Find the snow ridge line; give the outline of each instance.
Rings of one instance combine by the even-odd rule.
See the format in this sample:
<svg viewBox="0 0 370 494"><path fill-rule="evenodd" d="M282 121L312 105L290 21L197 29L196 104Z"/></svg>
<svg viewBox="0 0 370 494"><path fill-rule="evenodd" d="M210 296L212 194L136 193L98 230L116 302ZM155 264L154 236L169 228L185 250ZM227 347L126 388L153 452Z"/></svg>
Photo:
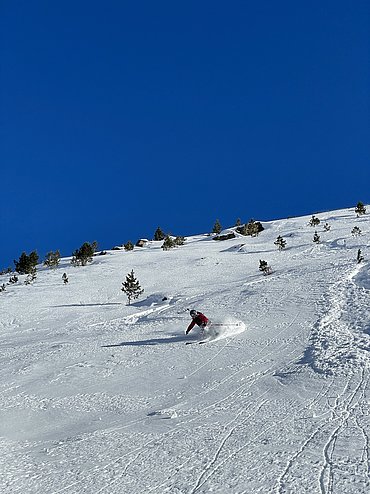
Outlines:
<svg viewBox="0 0 370 494"><path fill-rule="evenodd" d="M310 340L310 344L305 353L303 363L309 363L316 372L327 374L340 374L347 373L349 369L355 370L367 364L370 347L370 339L363 329L366 325L359 326L356 321L366 319L368 324L370 316L361 302L362 291L355 281L356 276L365 265L357 265L355 269L351 269L349 273L330 287L327 295L323 295L322 308L322 315L316 323Z"/></svg>

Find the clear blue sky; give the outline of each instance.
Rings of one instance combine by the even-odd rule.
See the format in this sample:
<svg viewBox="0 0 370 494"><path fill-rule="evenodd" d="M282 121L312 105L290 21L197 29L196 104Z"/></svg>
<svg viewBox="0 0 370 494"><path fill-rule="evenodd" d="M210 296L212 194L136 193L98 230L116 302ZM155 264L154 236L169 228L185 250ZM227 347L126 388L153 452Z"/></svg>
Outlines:
<svg viewBox="0 0 370 494"><path fill-rule="evenodd" d="M4 0L0 5L0 153L1 167L0 268L12 265L22 252L36 249L42 258L48 250L60 249L63 255L69 255L85 241L97 240L101 249L142 237L151 238L158 225L168 233L186 235L210 231L217 217L225 227L233 225L238 217L247 222L252 217L260 221L345 207L370 201L369 37L370 5L368 1L191 1L38 1Z"/></svg>

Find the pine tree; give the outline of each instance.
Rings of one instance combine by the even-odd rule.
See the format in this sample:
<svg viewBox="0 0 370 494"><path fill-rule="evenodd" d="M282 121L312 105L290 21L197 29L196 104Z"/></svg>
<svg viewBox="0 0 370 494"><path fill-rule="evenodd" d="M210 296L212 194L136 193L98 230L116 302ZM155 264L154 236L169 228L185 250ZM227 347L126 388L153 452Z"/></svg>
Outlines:
<svg viewBox="0 0 370 494"><path fill-rule="evenodd" d="M20 274L31 274L36 271L36 267L39 259L39 257L36 251L32 251L28 256L24 251L21 255L18 261L14 261L15 267L15 271L16 271Z"/></svg>
<svg viewBox="0 0 370 494"><path fill-rule="evenodd" d="M235 223L235 227L238 227L242 225L240 218L237 218L236 222Z"/></svg>
<svg viewBox="0 0 370 494"><path fill-rule="evenodd" d="M158 227L155 232L154 235L154 239L155 241L159 241L164 240L165 236L164 232L162 231L160 227Z"/></svg>
<svg viewBox="0 0 370 494"><path fill-rule="evenodd" d="M183 236L177 236L174 240L174 242L176 246L180 246L184 245L185 241L185 237Z"/></svg>
<svg viewBox="0 0 370 494"><path fill-rule="evenodd" d="M286 247L286 241L279 235L274 243L278 247L280 251Z"/></svg>
<svg viewBox="0 0 370 494"><path fill-rule="evenodd" d="M365 214L366 214L366 208L362 202L360 200L357 205L355 209L355 213L359 216Z"/></svg>
<svg viewBox="0 0 370 494"><path fill-rule="evenodd" d="M66 273L63 273L62 278L64 284L67 284L69 281L68 277Z"/></svg>
<svg viewBox="0 0 370 494"><path fill-rule="evenodd" d="M351 232L353 236L360 236L362 232L361 233L361 229L357 226L355 226L352 230Z"/></svg>
<svg viewBox="0 0 370 494"><path fill-rule="evenodd" d="M219 220L217 218L213 227L212 233L214 233L218 234L222 231L222 227Z"/></svg>
<svg viewBox="0 0 370 494"><path fill-rule="evenodd" d="M14 276L10 277L9 282L11 284L17 283L18 281L18 277L16 275L12 275Z"/></svg>
<svg viewBox="0 0 370 494"><path fill-rule="evenodd" d="M97 242L95 241L91 243L87 242L84 242L81 247L73 252L72 257L71 264L75 266L85 266L89 262L91 262L97 247Z"/></svg>
<svg viewBox="0 0 370 494"><path fill-rule="evenodd" d="M4 284L0 285L0 292L2 292L6 290L6 285L3 283Z"/></svg>
<svg viewBox="0 0 370 494"><path fill-rule="evenodd" d="M34 271L29 274L24 282L24 284L28 285L34 282L37 276L36 272L36 268L34 268Z"/></svg>
<svg viewBox="0 0 370 494"><path fill-rule="evenodd" d="M131 273L126 276L126 278L125 282L122 282L122 286L121 290L127 295L128 299L128 304L130 305L132 299L136 299L145 291L141 287L138 280L136 279L134 274L134 270L132 270Z"/></svg>
<svg viewBox="0 0 370 494"><path fill-rule="evenodd" d="M44 262L44 265L51 268L56 268L59 264L61 256L60 255L60 251L58 250L54 251L56 252L51 251L46 254L46 258Z"/></svg>
<svg viewBox="0 0 370 494"><path fill-rule="evenodd" d="M129 240L128 242L124 244L124 247L125 251L130 251L134 249L134 247L133 243Z"/></svg>
<svg viewBox="0 0 370 494"><path fill-rule="evenodd" d="M329 231L331 227L330 226L327 222L324 224L324 229L325 231Z"/></svg>
<svg viewBox="0 0 370 494"><path fill-rule="evenodd" d="M272 269L271 268L265 260L260 260L259 263L259 270L263 272L264 275L267 275L272 273Z"/></svg>
<svg viewBox="0 0 370 494"><path fill-rule="evenodd" d="M177 246L172 238L168 235L167 235L164 240L163 244L162 244L161 248L165 251L169 250Z"/></svg>
<svg viewBox="0 0 370 494"><path fill-rule="evenodd" d="M320 244L320 237L317 232L316 230L313 238L313 242L318 244L319 242Z"/></svg>
<svg viewBox="0 0 370 494"><path fill-rule="evenodd" d="M312 217L309 223L310 226L316 226L320 224L320 219L316 217L314 216L316 215L312 215Z"/></svg>

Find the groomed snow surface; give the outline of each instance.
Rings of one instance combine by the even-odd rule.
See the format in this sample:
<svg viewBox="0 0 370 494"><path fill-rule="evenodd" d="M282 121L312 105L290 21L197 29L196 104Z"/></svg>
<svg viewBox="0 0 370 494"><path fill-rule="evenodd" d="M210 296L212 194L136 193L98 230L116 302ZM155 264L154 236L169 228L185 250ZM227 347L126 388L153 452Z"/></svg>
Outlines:
<svg viewBox="0 0 370 494"><path fill-rule="evenodd" d="M239 236L228 241L214 241L210 235L188 237L184 246L164 252L159 241L131 251L108 251L106 256L96 256L90 266L73 268L66 258L55 271L39 266L36 282L24 286L25 275L0 294L0 392L0 489L1 493L64 494L109 494L282 493L357 494L370 492L370 263L370 215L356 217L353 208L315 215L322 221L316 228L308 225L311 216L262 223L265 229L257 238ZM184 332L190 322L188 307L203 311L220 329L207 344L197 345L197 329L185 336ZM120 285L132 268L145 293L129 306ZM258 270L260 258L271 266L274 273L265 276ZM273 243L279 234L288 242L281 253ZM356 263L357 249L361 249L365 262ZM355 238L350 232L357 225L363 233ZM312 242L315 229L320 236L321 244ZM61 276L66 271L70 282L64 286ZM9 276L0 276L0 284L8 282ZM323 231L326 220L332 229Z"/></svg>

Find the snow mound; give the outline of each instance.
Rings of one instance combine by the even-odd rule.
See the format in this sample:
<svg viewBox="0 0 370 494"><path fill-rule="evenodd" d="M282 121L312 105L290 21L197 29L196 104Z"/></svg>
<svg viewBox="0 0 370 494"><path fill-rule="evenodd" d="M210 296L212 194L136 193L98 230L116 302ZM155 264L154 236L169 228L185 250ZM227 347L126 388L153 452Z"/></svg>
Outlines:
<svg viewBox="0 0 370 494"><path fill-rule="evenodd" d="M133 305L137 307L145 306L150 307L154 307L158 305L162 305L171 303L173 296L169 296L164 293L155 293L150 295L143 300L134 303Z"/></svg>

